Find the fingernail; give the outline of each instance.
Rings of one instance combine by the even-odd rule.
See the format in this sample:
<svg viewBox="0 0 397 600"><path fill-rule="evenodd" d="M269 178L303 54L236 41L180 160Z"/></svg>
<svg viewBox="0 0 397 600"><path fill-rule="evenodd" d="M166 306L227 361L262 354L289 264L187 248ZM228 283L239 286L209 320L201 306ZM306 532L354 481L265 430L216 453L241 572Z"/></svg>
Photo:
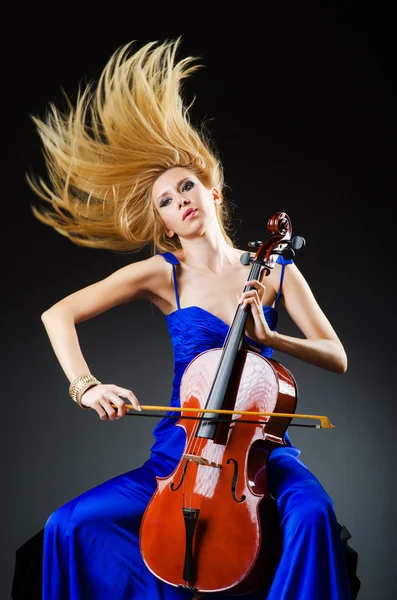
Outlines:
<svg viewBox="0 0 397 600"><path fill-rule="evenodd" d="M142 410L141 406L138 406L138 410L141 411L142 411Z"/></svg>

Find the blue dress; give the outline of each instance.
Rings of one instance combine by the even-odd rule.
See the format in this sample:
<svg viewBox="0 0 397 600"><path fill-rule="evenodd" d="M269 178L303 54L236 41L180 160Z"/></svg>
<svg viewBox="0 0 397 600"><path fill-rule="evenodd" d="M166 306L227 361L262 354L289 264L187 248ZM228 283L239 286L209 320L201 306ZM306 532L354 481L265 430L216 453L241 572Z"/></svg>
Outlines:
<svg viewBox="0 0 397 600"><path fill-rule="evenodd" d="M192 598L191 592L166 584L153 576L142 561L139 548L139 531L142 515L156 488L156 476L165 477L173 471L180 459L185 443L185 432L171 419L163 418L153 431L155 440L149 458L141 467L115 477L89 490L57 509L47 520L44 530L43 575L43 600L184 600ZM351 600L347 569L338 525L332 501L318 480L298 457L300 452L285 434L286 446L275 449L270 455L267 474L269 490L277 502L282 540L282 552L270 589L261 590L242 597L248 600ZM203 351L223 346L229 326L218 317L199 307L180 308L175 265L180 263L173 253L168 252L160 254L173 266L177 310L165 316L174 352L174 376L171 406L179 406L179 388L182 375L191 360ZM277 325L277 305L280 297L285 265L290 262L280 256L278 260L282 265L280 284L275 307L263 306L264 314L271 329L275 330ZM262 356L271 357L272 350L246 338L251 345L259 346ZM234 599L239 597L223 594L210 594L208 597Z"/></svg>

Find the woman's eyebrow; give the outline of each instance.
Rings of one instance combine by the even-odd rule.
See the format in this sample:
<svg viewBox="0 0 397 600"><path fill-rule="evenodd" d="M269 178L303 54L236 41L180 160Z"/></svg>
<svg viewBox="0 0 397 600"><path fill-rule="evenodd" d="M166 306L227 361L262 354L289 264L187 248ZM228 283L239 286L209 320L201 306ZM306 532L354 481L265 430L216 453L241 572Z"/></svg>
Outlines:
<svg viewBox="0 0 397 600"><path fill-rule="evenodd" d="M161 194L157 200L158 201L160 201L163 197L169 193L169 190L166 190ZM189 178L190 177L186 177L184 178L178 182L177 187L179 188L185 180Z"/></svg>

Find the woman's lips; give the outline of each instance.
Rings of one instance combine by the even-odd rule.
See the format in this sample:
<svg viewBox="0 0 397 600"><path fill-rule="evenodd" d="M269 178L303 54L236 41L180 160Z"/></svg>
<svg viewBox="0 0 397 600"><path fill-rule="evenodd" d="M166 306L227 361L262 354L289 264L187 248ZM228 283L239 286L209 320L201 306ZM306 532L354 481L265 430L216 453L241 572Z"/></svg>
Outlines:
<svg viewBox="0 0 397 600"><path fill-rule="evenodd" d="M193 209L195 210L190 211L184 219L185 220L195 215L196 214L198 209Z"/></svg>

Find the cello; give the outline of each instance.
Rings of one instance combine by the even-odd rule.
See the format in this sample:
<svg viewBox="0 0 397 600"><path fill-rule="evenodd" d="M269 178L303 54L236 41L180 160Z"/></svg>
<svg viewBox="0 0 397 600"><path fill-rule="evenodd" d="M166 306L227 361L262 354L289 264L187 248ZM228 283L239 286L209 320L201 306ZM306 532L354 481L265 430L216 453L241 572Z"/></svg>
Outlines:
<svg viewBox="0 0 397 600"><path fill-rule="evenodd" d="M285 445L284 434L294 415L297 403L297 385L291 372L279 362L251 350L244 336L249 307L243 309L239 303L223 347L203 351L191 361L183 373L180 386L180 418L176 424L186 431L186 443L181 459L172 473L166 477L157 477L157 487L147 506L142 519L139 538L141 555L148 569L159 579L169 584L190 590L198 597L217 592L239 595L255 591L271 581L281 550L277 506L267 487L267 462L273 449ZM302 237L292 238L292 224L287 214L279 211L268 220L267 227L271 237L265 242L251 242L249 246L256 248L255 258L248 252L242 255L241 262L252 265L248 279L259 279L262 268L268 276L279 254L289 259L306 243ZM253 288L246 285L244 292Z"/></svg>
<svg viewBox="0 0 397 600"><path fill-rule="evenodd" d="M317 419L321 424L313 426L319 428L333 428L326 416L312 415L305 415L260 411L201 408L189 408L186 403L181 402L183 407L141 405L142 412L137 412L131 404L125 404L130 411L125 415L137 417L158 417L154 412L172 409L173 415L165 414L166 418L177 418L178 412L184 413L180 424L191 436L195 433L186 427L190 420L199 420L205 422L207 414L216 416L220 424L225 416L238 415L239 419L228 425L235 427L243 427L247 420L252 423L254 417L260 417L254 423L258 427L265 416L269 419L263 423L262 440L258 434L248 453L249 472L245 470L242 476L248 475L251 479L244 485L255 493L251 482L255 484L257 493L263 492L262 499L258 498L260 529L253 540L244 539L258 545L258 556L253 559L251 572L247 568L247 575L242 577L237 585L228 589L227 594L240 593L250 590L259 585L263 587L267 579L270 580L272 573L272 565L277 566L279 549L278 514L275 501L266 490L266 462L273 445L279 447L283 433L276 430L277 420L285 430L284 418L288 420L289 426L300 426L309 427L313 425L290 423L291 419ZM44 537L44 528L21 545L16 552L11 596L13 600L31 599L33 597L41 598L42 580L42 561ZM271 240L263 254L267 263L267 268L273 267L269 263L272 253L276 255L282 253L286 259L294 256L294 251L303 245L302 238L289 239L282 224L272 227L272 232L279 236L279 243L277 247L272 244L278 240ZM348 572L352 600L356 598L362 584L356 574L358 554L348 543L351 535L345 526L339 525ZM183 587L194 589L196 598L203 595L195 585L195 579L184 580ZM160 515L160 521L153 524L153 534L154 544L158 526L169 516L165 505L165 513ZM146 564L153 570L156 566L155 547ZM157 552L169 551L169 556L173 555L174 547L157 545ZM196 553L200 548L194 536L193 526L188 538L193 540L193 549ZM167 581L174 585L180 585L180 570L174 582L171 573ZM288 383L288 379L278 379L280 394L284 390L283 386ZM235 493L242 489L241 481L235 480L234 485ZM248 253L241 258L248 264L254 260ZM228 522L224 521L223 537L228 536ZM189 558L194 568L197 559L196 554L191 554ZM228 547L224 557L226 563L230 555ZM256 242L248 245L258 248L262 243ZM282 402L275 403L275 408L282 409ZM272 359L268 359L276 369L278 364ZM180 527L180 512L175 523ZM272 219L275 223L280 216L275 215ZM260 251L254 259L260 261ZM158 477L160 486L165 483ZM180 509L184 518L183 505ZM199 521L199 526L203 528L203 523ZM279 233L285 233L282 239ZM151 514L147 514L146 518L151 518ZM148 529L146 535L152 535ZM203 397L202 406L206 405ZM247 551L242 547L242 554ZM118 407L112 403L113 409ZM259 447L262 443L262 453ZM143 539L146 548L147 541ZM278 377L279 371L274 376ZM191 402L197 406L197 402Z"/></svg>

